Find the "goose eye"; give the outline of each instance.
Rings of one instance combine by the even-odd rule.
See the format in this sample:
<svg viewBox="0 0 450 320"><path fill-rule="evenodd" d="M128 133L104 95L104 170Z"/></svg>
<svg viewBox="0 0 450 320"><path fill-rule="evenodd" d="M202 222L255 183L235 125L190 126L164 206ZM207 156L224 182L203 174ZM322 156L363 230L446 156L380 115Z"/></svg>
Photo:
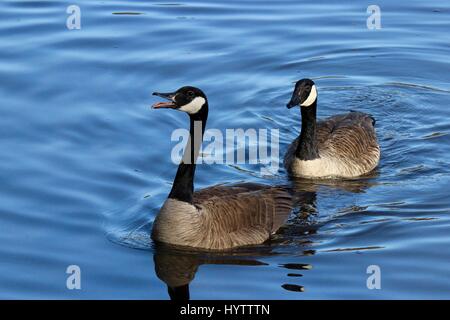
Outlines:
<svg viewBox="0 0 450 320"><path fill-rule="evenodd" d="M194 97L194 92L192 91L188 91L188 93L187 93L189 97L192 97L190 98Z"/></svg>

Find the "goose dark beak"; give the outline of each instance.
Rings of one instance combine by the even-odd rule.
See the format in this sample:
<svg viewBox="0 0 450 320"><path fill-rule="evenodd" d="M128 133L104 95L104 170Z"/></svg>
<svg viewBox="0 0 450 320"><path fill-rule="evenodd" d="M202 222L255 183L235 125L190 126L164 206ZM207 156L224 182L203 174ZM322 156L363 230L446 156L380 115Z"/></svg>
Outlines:
<svg viewBox="0 0 450 320"><path fill-rule="evenodd" d="M297 95L295 91L291 99L287 104L286 107L289 109L295 106L298 106L300 103L300 99L298 95Z"/></svg>
<svg viewBox="0 0 450 320"><path fill-rule="evenodd" d="M303 89L302 87L296 87L293 92L290 100L286 106L289 109L295 106L299 106L302 101L301 100Z"/></svg>
<svg viewBox="0 0 450 320"><path fill-rule="evenodd" d="M152 108L157 109L165 108L176 109L177 107L174 100L175 94L173 93L165 93L153 92L152 96L153 95L161 97L167 100L170 100L167 102L158 102L152 105Z"/></svg>

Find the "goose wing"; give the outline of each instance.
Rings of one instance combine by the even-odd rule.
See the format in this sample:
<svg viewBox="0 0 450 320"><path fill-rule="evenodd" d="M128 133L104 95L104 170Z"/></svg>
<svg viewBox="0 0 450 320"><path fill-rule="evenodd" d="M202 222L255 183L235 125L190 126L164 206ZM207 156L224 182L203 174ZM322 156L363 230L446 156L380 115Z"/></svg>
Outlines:
<svg viewBox="0 0 450 320"><path fill-rule="evenodd" d="M375 120L370 115L360 112L352 112L345 114L337 115L318 122L317 131L318 146L320 155L326 154L334 158L339 158L345 161L354 163L361 167L369 169L374 167L378 162L380 151L374 127Z"/></svg>
<svg viewBox="0 0 450 320"><path fill-rule="evenodd" d="M194 194L194 203L199 209L203 222L205 232L202 240L212 249L222 249L245 245L256 244L262 243L285 222L292 208L292 198L288 191L283 188L277 187L262 186L255 184L242 184L231 186L216 186L204 189Z"/></svg>

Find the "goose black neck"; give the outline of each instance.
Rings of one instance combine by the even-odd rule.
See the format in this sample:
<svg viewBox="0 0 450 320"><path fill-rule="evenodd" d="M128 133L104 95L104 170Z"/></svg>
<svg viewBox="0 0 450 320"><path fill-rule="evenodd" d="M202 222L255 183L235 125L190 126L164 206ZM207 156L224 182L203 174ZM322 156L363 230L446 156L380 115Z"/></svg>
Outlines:
<svg viewBox="0 0 450 320"><path fill-rule="evenodd" d="M186 146L182 161L180 162L173 184L172 189L169 195L169 198L185 202L192 203L194 187L194 178L197 158L201 145L206 124L208 112L208 107L204 105L200 111L193 115L189 115L190 119L190 134L188 142Z"/></svg>
<svg viewBox="0 0 450 320"><path fill-rule="evenodd" d="M305 107L301 107L302 124L299 142L297 146L296 153L296 157L302 160L311 160L319 158L319 155L317 145L316 119L317 101L315 101L311 106Z"/></svg>

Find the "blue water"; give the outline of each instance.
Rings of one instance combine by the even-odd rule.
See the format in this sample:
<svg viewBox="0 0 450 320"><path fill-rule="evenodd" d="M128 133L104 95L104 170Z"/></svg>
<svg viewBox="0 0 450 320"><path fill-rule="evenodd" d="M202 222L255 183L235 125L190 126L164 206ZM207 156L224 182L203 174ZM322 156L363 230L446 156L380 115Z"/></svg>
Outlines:
<svg viewBox="0 0 450 320"><path fill-rule="evenodd" d="M169 299L166 283L181 285L188 283L192 299L313 299L450 298L450 134L450 85L449 81L450 27L450 4L442 1L376 1L381 9L381 30L369 30L366 25L368 2L344 1L232 1L163 3L159 1L5 1L0 1L0 258L0 298L100 298ZM375 115L382 156L379 168L369 179L330 183L291 181L298 190L311 192L299 209L302 216L272 243L220 255L155 249L149 238L152 220L169 192L176 167L170 160L172 130L187 127L186 116L178 112L151 110L152 91L170 91L187 84L200 87L208 94L210 106L209 128L279 128L282 153L299 132L300 112L284 108L296 80L305 76L316 80L319 92L318 116L323 117L354 108ZM250 181L274 184L289 182L283 168L274 178L263 177L253 165L202 165L197 169L196 188L224 182ZM66 29L66 7L71 4L81 6L81 30ZM81 269L81 290L66 289L66 267L77 264ZM366 285L368 265L378 265L381 270L381 290L369 290Z"/></svg>

